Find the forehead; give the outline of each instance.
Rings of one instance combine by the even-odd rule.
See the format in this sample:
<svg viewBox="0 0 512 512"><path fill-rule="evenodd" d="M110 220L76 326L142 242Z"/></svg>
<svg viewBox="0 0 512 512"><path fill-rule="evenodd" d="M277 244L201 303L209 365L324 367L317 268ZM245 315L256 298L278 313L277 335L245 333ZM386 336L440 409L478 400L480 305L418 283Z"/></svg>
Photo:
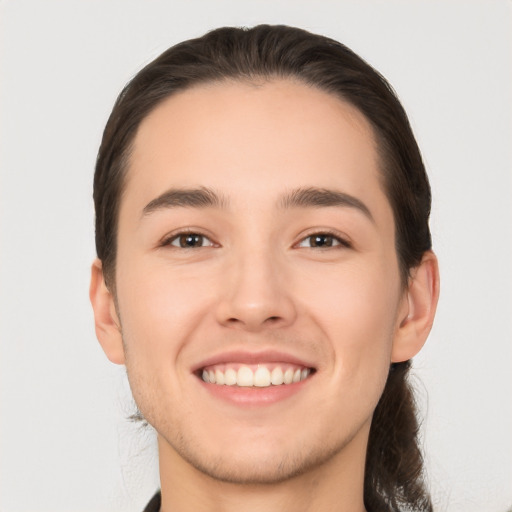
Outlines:
<svg viewBox="0 0 512 512"><path fill-rule="evenodd" d="M280 193L283 189L311 186L342 189L352 195L365 197L371 191L382 194L375 138L369 122L356 108L333 95L299 82L287 80L276 80L257 84L231 81L201 85L172 95L150 113L141 123L135 138L130 159L125 190L132 199L145 204L168 188L205 186L222 191L235 200L246 195L268 197Z"/></svg>

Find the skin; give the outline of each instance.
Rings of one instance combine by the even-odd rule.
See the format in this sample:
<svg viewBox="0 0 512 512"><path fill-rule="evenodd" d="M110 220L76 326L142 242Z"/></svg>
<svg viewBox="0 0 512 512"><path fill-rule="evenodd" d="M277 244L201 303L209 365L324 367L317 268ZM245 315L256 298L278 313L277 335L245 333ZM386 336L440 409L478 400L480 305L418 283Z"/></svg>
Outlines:
<svg viewBox="0 0 512 512"><path fill-rule="evenodd" d="M211 510L215 511L246 510L330 510L363 511L363 483L365 454L372 415L384 387L390 362L410 359L422 347L432 323L439 289L436 257L429 251L405 288L401 283L396 252L393 212L383 190L374 137L370 125L357 110L333 96L292 81L275 81L258 84L228 83L205 85L176 94L157 107L142 123L136 136L120 210L115 299L104 284L100 260L93 264L91 290L98 338L111 361L126 365L132 392L142 413L158 432L163 511ZM268 404L242 405L213 396L194 372L200 362L233 350L255 355L273 349L307 362L315 371L295 394ZM147 207L169 189L195 189L206 186L221 198L220 203L204 207ZM283 197L293 191L312 187L345 193L368 209L349 205L283 205ZM181 248L179 234L185 232L203 235L197 247ZM327 246L315 247L313 235L320 234Z"/></svg>

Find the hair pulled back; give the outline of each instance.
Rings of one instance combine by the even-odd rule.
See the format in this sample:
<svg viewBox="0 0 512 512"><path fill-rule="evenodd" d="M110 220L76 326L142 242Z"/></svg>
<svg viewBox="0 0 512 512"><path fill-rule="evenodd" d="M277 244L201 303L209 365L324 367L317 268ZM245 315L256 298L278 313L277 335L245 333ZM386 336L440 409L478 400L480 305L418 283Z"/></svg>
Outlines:
<svg viewBox="0 0 512 512"><path fill-rule="evenodd" d="M337 41L292 27L261 25L248 29L227 27L215 30L202 37L183 42L170 48L140 71L128 84L118 97L105 129L97 160L94 181L94 197L96 216L96 246L98 256L102 261L106 284L115 292L116 238L120 203L132 145L140 122L166 98L175 93L200 84L227 80L252 81L279 79L293 79L332 94L356 107L367 119L373 128L378 147L382 185L393 210L396 235L396 248L403 285L407 284L410 270L419 264L424 253L432 247L428 223L431 200L430 188L420 153L405 112L391 87L381 75L347 47ZM364 499L366 508L371 512L412 510L431 511L432 506L422 480L423 461L418 444L418 425L413 393L407 380L409 361L392 364L384 391L375 411L370 432L365 475Z"/></svg>

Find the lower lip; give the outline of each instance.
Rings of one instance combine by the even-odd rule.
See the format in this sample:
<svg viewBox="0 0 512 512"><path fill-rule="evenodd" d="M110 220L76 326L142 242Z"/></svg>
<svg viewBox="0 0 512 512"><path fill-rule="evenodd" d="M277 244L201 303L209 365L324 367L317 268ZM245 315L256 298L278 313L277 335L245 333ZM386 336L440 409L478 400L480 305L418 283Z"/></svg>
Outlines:
<svg viewBox="0 0 512 512"><path fill-rule="evenodd" d="M290 397L302 390L312 377L310 375L306 380L295 383L264 387L245 387L221 385L207 383L200 379L199 380L205 389L214 396L221 399L240 406L261 406L274 404Z"/></svg>

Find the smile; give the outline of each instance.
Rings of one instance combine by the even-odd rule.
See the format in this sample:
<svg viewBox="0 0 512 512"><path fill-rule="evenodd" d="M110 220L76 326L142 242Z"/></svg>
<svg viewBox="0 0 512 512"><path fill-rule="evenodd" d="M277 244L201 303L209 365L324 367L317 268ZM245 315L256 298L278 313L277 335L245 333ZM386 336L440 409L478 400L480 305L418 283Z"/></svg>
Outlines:
<svg viewBox="0 0 512 512"><path fill-rule="evenodd" d="M306 380L314 370L311 368L285 363L274 363L270 364L258 364L254 365L232 364L226 364L214 365L206 367L200 373L202 380L206 383L229 386L242 387L254 387L263 388L272 386L291 385Z"/></svg>

